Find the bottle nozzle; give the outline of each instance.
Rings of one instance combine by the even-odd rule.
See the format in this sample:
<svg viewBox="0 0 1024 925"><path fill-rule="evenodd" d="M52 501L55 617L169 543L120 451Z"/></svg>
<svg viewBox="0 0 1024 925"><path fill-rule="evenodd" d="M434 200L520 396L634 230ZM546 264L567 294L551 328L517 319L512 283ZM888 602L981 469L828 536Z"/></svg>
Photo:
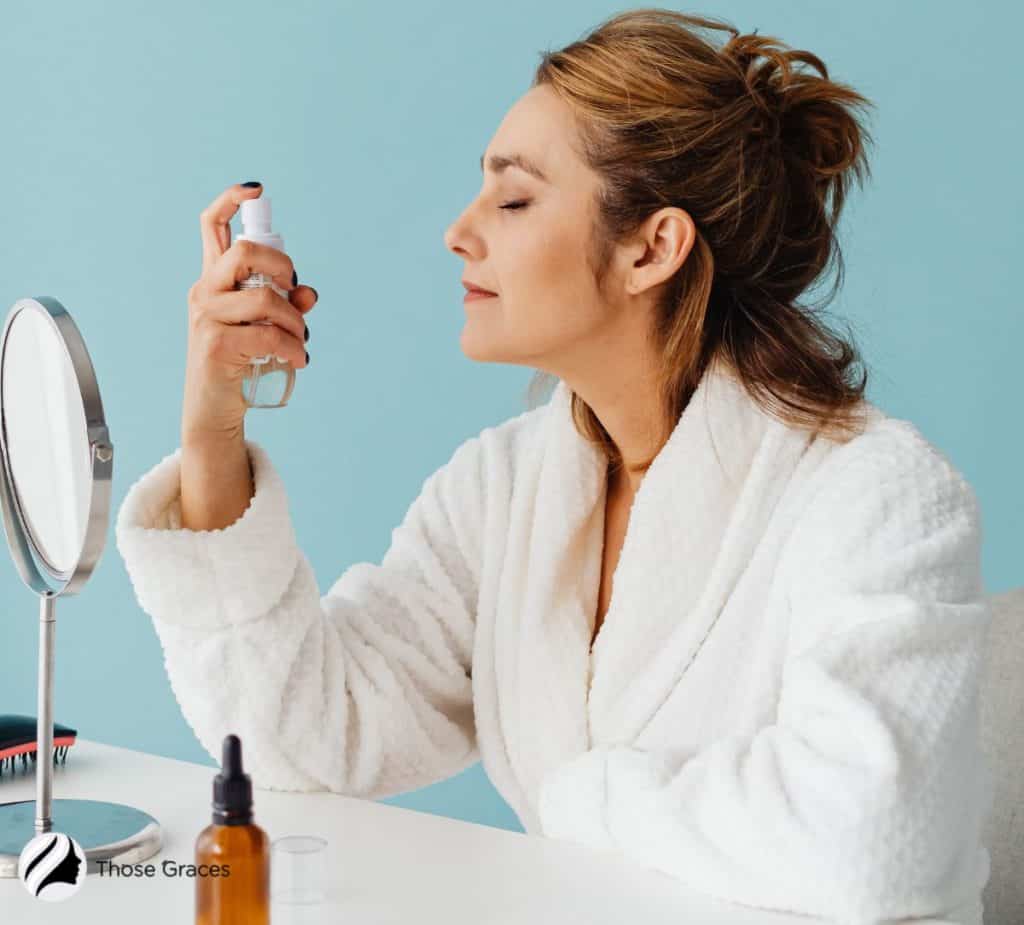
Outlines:
<svg viewBox="0 0 1024 925"><path fill-rule="evenodd" d="M213 792L213 821L222 824L247 824L252 819L252 788L250 776L244 772L242 762L241 738L234 734L228 734L222 741L222 770L214 777Z"/></svg>
<svg viewBox="0 0 1024 925"><path fill-rule="evenodd" d="M238 736L234 734L228 734L222 742L222 768L224 777L230 779L238 778L243 775L242 765L241 742Z"/></svg>
<svg viewBox="0 0 1024 925"><path fill-rule="evenodd" d="M270 198L263 195L257 198L245 200L241 203L240 210L242 229L242 233L247 235L262 234L269 234L271 230L272 211Z"/></svg>

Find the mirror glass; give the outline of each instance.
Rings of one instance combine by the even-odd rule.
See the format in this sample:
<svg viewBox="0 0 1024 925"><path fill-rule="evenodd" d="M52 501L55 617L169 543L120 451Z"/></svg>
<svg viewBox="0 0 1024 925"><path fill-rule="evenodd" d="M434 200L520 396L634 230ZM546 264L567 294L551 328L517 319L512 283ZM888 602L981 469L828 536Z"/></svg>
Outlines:
<svg viewBox="0 0 1024 925"><path fill-rule="evenodd" d="M13 489L37 552L54 571L66 572L77 563L84 542L93 485L91 456L85 411L71 358L53 319L38 309L21 309L11 321L2 360L2 393L4 422Z"/></svg>

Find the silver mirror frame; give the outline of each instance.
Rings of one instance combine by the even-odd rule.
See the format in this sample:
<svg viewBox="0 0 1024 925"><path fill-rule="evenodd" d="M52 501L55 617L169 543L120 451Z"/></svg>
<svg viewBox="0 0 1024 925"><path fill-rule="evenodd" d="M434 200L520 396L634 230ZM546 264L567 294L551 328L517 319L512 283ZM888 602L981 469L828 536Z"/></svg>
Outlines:
<svg viewBox="0 0 1024 925"><path fill-rule="evenodd" d="M6 537L16 566L25 584L40 596L35 800L0 804L0 877L17 877L21 849L35 836L57 830L77 840L86 855L88 873L98 872L101 860L130 864L150 857L159 851L163 840L160 826L152 816L126 805L88 800L52 800L53 760L53 683L57 596L76 594L91 575L103 552L110 515L113 459L113 447L106 424L95 371L76 323L57 299L47 296L19 299L9 311L0 340L0 500ZM7 424L4 414L3 372L10 328L22 311L34 311L47 319L61 339L72 362L85 414L93 480L87 526L75 566L63 571L55 568L35 539L13 481ZM58 585L51 588L47 577Z"/></svg>
<svg viewBox="0 0 1024 925"><path fill-rule="evenodd" d="M46 597L75 594L89 578L103 552L110 515L113 451L100 397L95 371L78 328L69 314L56 299L47 296L19 299L11 308L0 337L0 374L3 370L9 330L21 311L35 311L47 318L62 339L70 356L83 402L90 448L93 482L88 521L82 548L75 566L65 571L55 569L35 540L12 481L6 422L2 415L4 404L2 374L0 378L0 453L2 457L2 477L0 481L0 499L8 543L17 568L24 582L37 593ZM33 551L42 563L46 574L60 586L55 589L51 587L33 559Z"/></svg>

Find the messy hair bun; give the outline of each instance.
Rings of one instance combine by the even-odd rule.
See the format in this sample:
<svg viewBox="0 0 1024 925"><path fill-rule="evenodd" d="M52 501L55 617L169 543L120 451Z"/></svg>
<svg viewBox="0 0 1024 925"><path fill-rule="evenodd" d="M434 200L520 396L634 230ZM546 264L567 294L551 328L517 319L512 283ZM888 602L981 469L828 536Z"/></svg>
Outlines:
<svg viewBox="0 0 1024 925"><path fill-rule="evenodd" d="M833 298L844 277L836 226L852 177L862 182L869 173L864 147L872 138L856 117L856 110L873 105L849 86L830 80L824 62L808 51L790 49L773 37L741 33L727 22L660 9L636 9L613 16L580 41L543 55L532 84L552 87L574 111L581 158L601 176L592 260L599 284L603 279L612 245L633 232L656 210L669 204L685 209L697 227L694 247L661 297L652 334L660 357L667 437L710 361L724 359L755 400L787 422L842 440L860 431L867 372L856 377L857 347L830 331L814 314ZM575 394L572 410L580 431L606 448L614 464L618 462L614 445L589 407ZM838 268L834 285L823 301L805 307L797 299L833 264ZM728 31L732 38L718 48L697 33L704 29ZM804 72L797 65L810 65L817 73Z"/></svg>

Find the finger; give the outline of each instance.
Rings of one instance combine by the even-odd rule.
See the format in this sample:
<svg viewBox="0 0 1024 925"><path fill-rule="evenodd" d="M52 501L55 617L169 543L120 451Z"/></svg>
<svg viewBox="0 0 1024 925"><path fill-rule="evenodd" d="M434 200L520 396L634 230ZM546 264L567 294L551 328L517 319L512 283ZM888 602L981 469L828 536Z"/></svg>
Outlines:
<svg viewBox="0 0 1024 925"><path fill-rule="evenodd" d="M293 306L303 313L310 311L318 301L318 295L316 291L313 287L306 285L299 285L289 293L289 300Z"/></svg>
<svg viewBox="0 0 1024 925"><path fill-rule="evenodd" d="M259 197L262 192L262 186L252 188L236 184L228 188L215 199L210 204L200 215L200 224L203 253L203 274L207 272L221 255L230 248L230 221L237 211L242 201Z"/></svg>
<svg viewBox="0 0 1024 925"><path fill-rule="evenodd" d="M274 324L254 324L250 326L228 326L229 330L220 341L223 358L233 363L248 363L253 357L270 355L284 357L296 368L304 368L307 364L305 344L301 336L297 337Z"/></svg>
<svg viewBox="0 0 1024 925"><path fill-rule="evenodd" d="M300 340L304 340L305 324L301 311L267 286L256 289L224 292L213 297L209 304L207 317L216 322L233 325L246 325L268 320Z"/></svg>
<svg viewBox="0 0 1024 925"><path fill-rule="evenodd" d="M207 282L212 291L216 292L234 289L237 283L256 273L271 277L275 285L286 291L292 290L295 271L291 258L284 252L270 246L247 240L240 240L234 242L213 264L207 275Z"/></svg>

